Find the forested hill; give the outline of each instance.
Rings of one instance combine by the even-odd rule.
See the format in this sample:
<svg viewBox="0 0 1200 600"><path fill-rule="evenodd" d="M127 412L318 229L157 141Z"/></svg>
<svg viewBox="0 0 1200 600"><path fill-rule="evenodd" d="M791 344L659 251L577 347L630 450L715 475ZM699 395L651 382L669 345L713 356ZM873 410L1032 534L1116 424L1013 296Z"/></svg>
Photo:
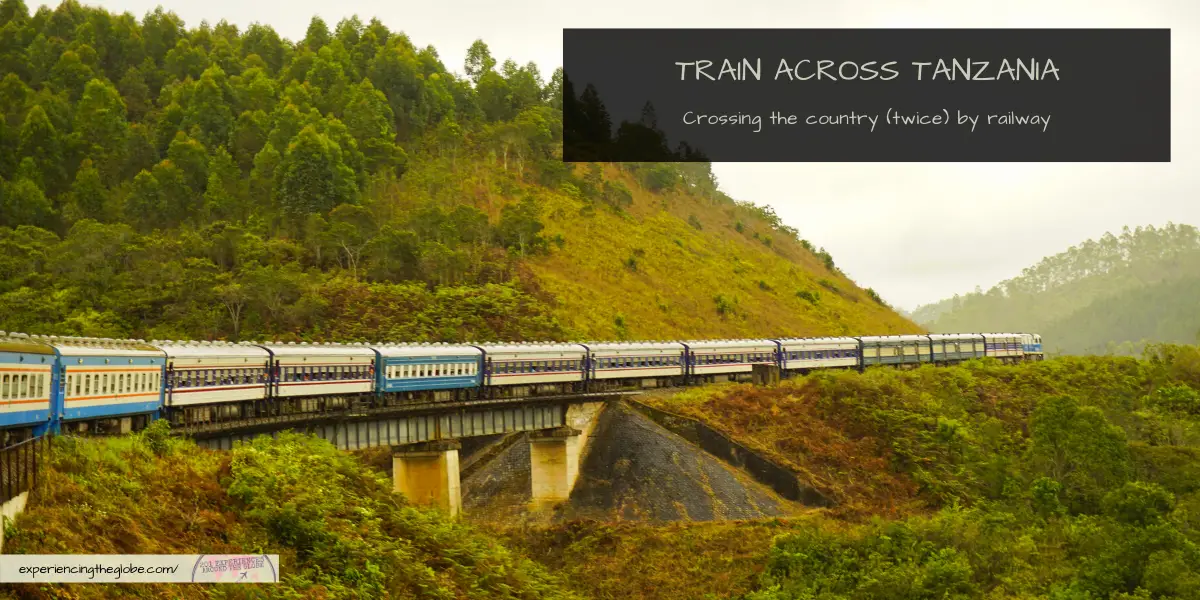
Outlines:
<svg viewBox="0 0 1200 600"><path fill-rule="evenodd" d="M442 64L434 47L422 47L376 20L345 19L332 27L315 17L302 41L288 42L266 25L201 24L190 28L162 8L139 19L69 2L31 12L20 0L0 0L0 322L7 331L169 339L189 338L398 341L802 335L911 332L919 329L840 273L827 253L808 244L769 211L722 194L707 164L566 165L561 158L563 75L495 59L481 40L471 47L460 77Z"/></svg>
<svg viewBox="0 0 1200 600"><path fill-rule="evenodd" d="M1195 310L1200 298L1200 233L1193 226L1169 224L1159 229L1152 226L1124 229L1120 236L1108 234L1047 258L1016 277L990 289L920 307L912 317L937 332L995 330L1039 331L1050 350L1071 353L1138 353L1147 341L1193 343L1200 339L1200 311Z"/></svg>

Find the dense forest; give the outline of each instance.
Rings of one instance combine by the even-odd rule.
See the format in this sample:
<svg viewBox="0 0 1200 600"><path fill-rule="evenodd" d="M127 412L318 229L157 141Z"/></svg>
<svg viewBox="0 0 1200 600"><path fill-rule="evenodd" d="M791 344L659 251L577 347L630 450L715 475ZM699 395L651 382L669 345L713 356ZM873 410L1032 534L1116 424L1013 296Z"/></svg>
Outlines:
<svg viewBox="0 0 1200 600"><path fill-rule="evenodd" d="M980 291L918 308L911 318L938 332L1004 330L1041 332L1049 352L1137 354L1149 342L1195 343L1200 337L1200 312L1195 309L1200 292L1200 234L1194 226L1170 224L1163 227L1125 228L1119 236L1110 233L1097 240L1090 240L1024 270L1020 276L1004 281L986 292Z"/></svg>
<svg viewBox="0 0 1200 600"><path fill-rule="evenodd" d="M224 21L191 28L161 8L139 19L69 1L31 12L21 0L0 0L0 280L0 329L38 333L155 338L366 340L560 339L574 335L631 336L735 334L777 325L797 334L845 330L913 331L916 327L844 277L824 250L812 248L768 209L732 200L719 190L708 163L575 165L562 162L563 74L495 58L482 40L471 46L460 76L443 65L434 47L422 47L376 20L345 19L332 26L314 17L303 39L292 43L261 23L240 29ZM685 280L670 256L690 256L704 282ZM635 289L638 297L611 297Z"/></svg>

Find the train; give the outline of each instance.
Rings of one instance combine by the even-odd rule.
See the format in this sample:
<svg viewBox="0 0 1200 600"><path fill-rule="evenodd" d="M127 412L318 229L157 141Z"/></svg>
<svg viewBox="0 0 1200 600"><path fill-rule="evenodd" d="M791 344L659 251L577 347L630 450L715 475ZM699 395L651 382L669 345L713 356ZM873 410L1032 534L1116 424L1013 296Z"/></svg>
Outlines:
<svg viewBox="0 0 1200 600"><path fill-rule="evenodd" d="M750 379L756 367L774 367L784 376L820 369L864 369L876 366L914 367L923 364L946 364L987 357L1004 362L1043 360L1041 338L1038 334L984 333L800 338L672 341L472 343L325 343L153 341L33 335L0 332L0 445L49 433L123 433L142 428L155 419L167 419L174 425L198 425L226 420L385 407L427 402L480 400L679 386Z"/></svg>

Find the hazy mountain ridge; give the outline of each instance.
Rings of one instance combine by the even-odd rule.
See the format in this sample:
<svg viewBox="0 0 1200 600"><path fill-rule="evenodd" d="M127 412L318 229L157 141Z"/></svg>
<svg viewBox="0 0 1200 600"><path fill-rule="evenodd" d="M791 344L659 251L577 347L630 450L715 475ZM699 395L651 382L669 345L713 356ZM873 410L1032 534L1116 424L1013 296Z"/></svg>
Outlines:
<svg viewBox="0 0 1200 600"><path fill-rule="evenodd" d="M1069 353L1131 351L1145 341L1192 343L1200 330L1200 313L1193 309L1198 299L1196 283L1200 281L1200 232L1193 226L1171 224L1124 229L1120 235L1107 234L1098 240L1091 240L1045 259L986 292L978 291L917 308L913 318L936 332L994 330L1036 331L1043 334L1049 350Z"/></svg>

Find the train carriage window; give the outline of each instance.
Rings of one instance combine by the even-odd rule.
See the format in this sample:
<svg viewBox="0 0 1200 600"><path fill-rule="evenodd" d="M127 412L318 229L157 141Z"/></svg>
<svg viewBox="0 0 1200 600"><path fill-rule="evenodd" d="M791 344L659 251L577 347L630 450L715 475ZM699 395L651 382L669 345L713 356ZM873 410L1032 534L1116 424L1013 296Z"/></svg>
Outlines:
<svg viewBox="0 0 1200 600"><path fill-rule="evenodd" d="M10 377L12 376L5 374L2 378L2 387L0 387L0 398L6 399L10 397L10 384L11 386Z"/></svg>
<svg viewBox="0 0 1200 600"><path fill-rule="evenodd" d="M19 397L23 398L27 397L28 391L28 376L24 374L20 376L20 382L18 386Z"/></svg>

